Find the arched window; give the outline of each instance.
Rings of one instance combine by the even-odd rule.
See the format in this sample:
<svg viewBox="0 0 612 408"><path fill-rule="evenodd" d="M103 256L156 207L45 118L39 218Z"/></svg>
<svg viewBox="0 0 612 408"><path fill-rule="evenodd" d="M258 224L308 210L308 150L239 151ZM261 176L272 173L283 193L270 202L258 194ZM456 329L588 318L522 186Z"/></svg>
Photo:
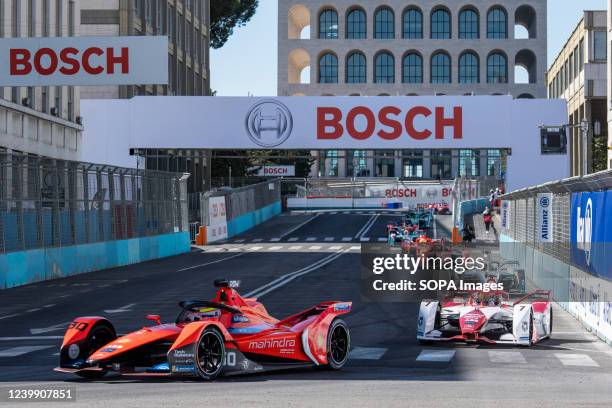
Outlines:
<svg viewBox="0 0 612 408"><path fill-rule="evenodd" d="M472 52L465 52L460 56L459 61L459 83L468 84L479 83L480 80L479 75L479 59L477 55Z"/></svg>
<svg viewBox="0 0 612 408"><path fill-rule="evenodd" d="M392 10L386 7L383 7L376 11L375 18L375 39L392 39L395 37L394 24L394 15Z"/></svg>
<svg viewBox="0 0 612 408"><path fill-rule="evenodd" d="M395 63L393 55L387 52L382 52L376 56L375 61L375 83L395 83L395 76L394 65Z"/></svg>
<svg viewBox="0 0 612 408"><path fill-rule="evenodd" d="M487 61L487 83L508 83L508 72L507 59L505 55L499 52L494 52L488 56Z"/></svg>
<svg viewBox="0 0 612 408"><path fill-rule="evenodd" d="M319 18L319 39L338 39L338 16L336 11L331 9L326 9L320 13Z"/></svg>
<svg viewBox="0 0 612 408"><path fill-rule="evenodd" d="M460 12L459 17L459 39L479 39L479 18L478 14L475 10L471 9L465 9Z"/></svg>
<svg viewBox="0 0 612 408"><path fill-rule="evenodd" d="M330 53L326 53L320 57L319 62L319 83L338 83L338 60L335 54Z"/></svg>
<svg viewBox="0 0 612 408"><path fill-rule="evenodd" d="M403 75L402 82L405 83L413 83L411 84L423 83L423 61L421 56L418 53L412 52L406 55L403 60Z"/></svg>
<svg viewBox="0 0 612 408"><path fill-rule="evenodd" d="M432 56L431 61L431 83L445 83L443 84L451 83L451 63L449 55L443 52L437 52Z"/></svg>
<svg viewBox="0 0 612 408"><path fill-rule="evenodd" d="M432 12L431 17L431 39L451 39L451 22L450 13L445 9L437 9Z"/></svg>
<svg viewBox="0 0 612 408"><path fill-rule="evenodd" d="M403 38L410 39L423 39L423 17L422 13L419 9L415 8L409 8L404 12L403 19Z"/></svg>
<svg viewBox="0 0 612 408"><path fill-rule="evenodd" d="M365 39L367 32L367 26L366 13L361 9L353 9L347 14L346 29L346 39Z"/></svg>
<svg viewBox="0 0 612 408"><path fill-rule="evenodd" d="M347 57L346 68L346 83L367 83L367 76L366 57L360 52L353 52Z"/></svg>
<svg viewBox="0 0 612 408"><path fill-rule="evenodd" d="M505 10L499 7L495 7L490 9L487 16L487 38L494 39L508 39L508 29L507 14Z"/></svg>

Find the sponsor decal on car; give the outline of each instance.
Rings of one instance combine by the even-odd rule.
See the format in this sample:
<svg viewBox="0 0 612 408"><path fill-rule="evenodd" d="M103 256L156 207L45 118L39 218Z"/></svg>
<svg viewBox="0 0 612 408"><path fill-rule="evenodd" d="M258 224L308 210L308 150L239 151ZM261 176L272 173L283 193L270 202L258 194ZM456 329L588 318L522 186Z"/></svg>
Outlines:
<svg viewBox="0 0 612 408"><path fill-rule="evenodd" d="M338 303L334 304L334 310L339 311L344 311L351 310L351 304L347 303Z"/></svg>
<svg viewBox="0 0 612 408"><path fill-rule="evenodd" d="M248 347L249 350L254 349L263 349L270 348L287 349L289 348L294 349L296 344L295 339L289 338L282 338L280 339L270 339L254 341L249 342Z"/></svg>
<svg viewBox="0 0 612 408"><path fill-rule="evenodd" d="M172 367L172 372L178 373L185 372L193 372L195 371L195 367L194 366L178 365L180 366L175 365L173 366Z"/></svg>

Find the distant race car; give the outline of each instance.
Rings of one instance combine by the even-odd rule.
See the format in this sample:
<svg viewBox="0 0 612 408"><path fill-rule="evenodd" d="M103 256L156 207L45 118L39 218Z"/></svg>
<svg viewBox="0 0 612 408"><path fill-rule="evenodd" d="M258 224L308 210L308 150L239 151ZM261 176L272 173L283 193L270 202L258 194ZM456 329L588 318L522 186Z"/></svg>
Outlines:
<svg viewBox="0 0 612 408"><path fill-rule="evenodd" d="M416 257L421 255L428 256L441 256L448 251L447 245L447 241L443 239L434 239L429 237L421 230L419 235L410 240L405 240L402 244L402 249L404 253L408 253Z"/></svg>
<svg viewBox="0 0 612 408"><path fill-rule="evenodd" d="M512 344L530 346L551 336L553 325L553 315L551 301L551 291L537 290L512 301L507 292L495 291L485 292L481 291L465 292L458 293L442 302L436 301L425 301L421 302L418 320L417 339L422 342L445 341L480 342L495 344Z"/></svg>
<svg viewBox="0 0 612 408"><path fill-rule="evenodd" d="M343 367L348 358L350 343L349 327L339 316L350 312L353 303L334 301L324 302L304 311L279 321L268 314L264 306L254 298L242 298L234 288L233 282L222 279L214 282L218 292L212 301L183 301L179 303L181 310L174 323L162 324L158 315L147 315L154 324L122 336L117 336L113 325L103 317L78 317L70 324L64 338L60 353L60 366L55 371L71 373L87 378L99 378L111 371L125 374L183 376L212 380L221 375L259 372L276 369L316 366L337 370Z"/></svg>
<svg viewBox="0 0 612 408"><path fill-rule="evenodd" d="M429 205L429 209L431 209L433 213L433 214L442 215L449 215L452 213L448 204L444 203L440 203L436 204Z"/></svg>

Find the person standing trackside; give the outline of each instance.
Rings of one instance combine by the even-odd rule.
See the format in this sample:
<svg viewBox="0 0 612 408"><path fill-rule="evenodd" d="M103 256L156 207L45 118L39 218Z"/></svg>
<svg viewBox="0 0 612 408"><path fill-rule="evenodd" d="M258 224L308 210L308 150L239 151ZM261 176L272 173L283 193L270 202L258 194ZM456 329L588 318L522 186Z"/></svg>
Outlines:
<svg viewBox="0 0 612 408"><path fill-rule="evenodd" d="M488 234L492 223L493 222L491 210L490 210L489 206L486 206L484 211L483 214L483 220L485 224L486 232L486 234Z"/></svg>

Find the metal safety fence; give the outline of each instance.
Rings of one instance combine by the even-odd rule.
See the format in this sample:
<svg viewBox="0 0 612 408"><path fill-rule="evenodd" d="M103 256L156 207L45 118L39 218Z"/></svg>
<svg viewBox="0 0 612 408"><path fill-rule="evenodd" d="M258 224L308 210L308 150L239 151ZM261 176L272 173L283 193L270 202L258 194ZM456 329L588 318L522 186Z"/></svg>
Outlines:
<svg viewBox="0 0 612 408"><path fill-rule="evenodd" d="M57 247L133 238L188 231L187 180L190 175L184 174L132 169L80 162L68 161L12 152L0 152L0 253L52 247Z"/></svg>
<svg viewBox="0 0 612 408"><path fill-rule="evenodd" d="M233 188L225 187L209 192L201 193L201 211L200 224L209 226L210 214L209 198L214 197L225 197L225 201L226 219L228 222L243 215L254 212L280 201L281 199L281 181L280 179L263 182L239 188Z"/></svg>
<svg viewBox="0 0 612 408"><path fill-rule="evenodd" d="M545 184L512 192L501 197L508 206L508 220L503 232L507 236L516 242L523 243L530 247L534 248L545 254L552 256L567 264L571 263L570 244L571 201L572 193L602 191L612 189L612 171L606 171L582 177L577 177ZM541 193L553 193L552 208L552 242L539 242L536 225L537 219L536 203L537 197Z"/></svg>

